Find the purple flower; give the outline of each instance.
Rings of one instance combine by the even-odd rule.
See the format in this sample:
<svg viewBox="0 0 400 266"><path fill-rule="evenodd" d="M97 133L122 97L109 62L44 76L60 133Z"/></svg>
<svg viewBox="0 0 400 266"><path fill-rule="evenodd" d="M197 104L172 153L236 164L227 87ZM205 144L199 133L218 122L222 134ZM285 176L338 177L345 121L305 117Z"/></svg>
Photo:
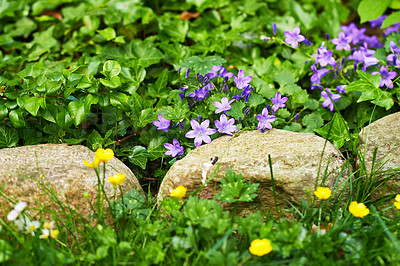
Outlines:
<svg viewBox="0 0 400 266"><path fill-rule="evenodd" d="M200 101L208 97L208 92L211 90L206 88L209 86L206 86L202 87L198 88L200 89L193 91L195 92L189 93L189 97L193 97L194 99L194 101Z"/></svg>
<svg viewBox="0 0 400 266"><path fill-rule="evenodd" d="M365 35L364 34L365 30L366 32L366 28L358 29L355 23L352 23L347 26L345 25L341 26L341 28L344 32L346 36L350 36L352 39L352 43L355 45L362 41Z"/></svg>
<svg viewBox="0 0 400 266"><path fill-rule="evenodd" d="M285 42L286 43L290 45L294 48L296 48L297 47L299 42L303 42L305 39L306 38L302 35L300 35L300 29L299 27L295 27L293 30L293 32L287 31L284 33L286 37Z"/></svg>
<svg viewBox="0 0 400 266"><path fill-rule="evenodd" d="M322 91L321 94L322 97L325 98L324 102L322 104L323 107L325 107L329 106L330 111L332 112L334 108L334 104L332 103L338 101L341 97L339 94L332 94L330 90L328 89L325 90L327 91ZM329 92L329 96L328 94ZM333 102L332 101L333 99Z"/></svg>
<svg viewBox="0 0 400 266"><path fill-rule="evenodd" d="M159 114L158 117L159 121L156 120L152 122L157 128L159 130L164 130L166 132L168 131L170 124L171 120L164 119L162 114Z"/></svg>
<svg viewBox="0 0 400 266"><path fill-rule="evenodd" d="M241 97L241 96L242 95L238 94L232 97L232 98L238 101L240 101Z"/></svg>
<svg viewBox="0 0 400 266"><path fill-rule="evenodd" d="M276 23L273 23L272 27L273 29L273 34L276 35L277 33L277 27Z"/></svg>
<svg viewBox="0 0 400 266"><path fill-rule="evenodd" d="M182 155L183 153L183 148L176 139L173 139L173 144L167 143L164 144L164 147L168 149L165 153L165 155L172 155L170 156L174 157L178 155Z"/></svg>
<svg viewBox="0 0 400 266"><path fill-rule="evenodd" d="M240 96L245 98L245 102L247 103L249 99L250 95L250 94L253 89L251 86L252 85L246 85L243 89Z"/></svg>
<svg viewBox="0 0 400 266"><path fill-rule="evenodd" d="M390 41L390 49L392 53L400 53L400 49L396 44L394 41Z"/></svg>
<svg viewBox="0 0 400 266"><path fill-rule="evenodd" d="M364 39L364 43L367 43L370 48L379 48L383 47L383 46L382 42L381 44L378 37L374 35L372 36L365 36Z"/></svg>
<svg viewBox="0 0 400 266"><path fill-rule="evenodd" d="M297 122L299 118L299 114L298 112L295 116L295 121Z"/></svg>
<svg viewBox="0 0 400 266"><path fill-rule="evenodd" d="M384 20L387 16L388 15L383 15L374 20L370 20L369 22L372 28L375 27L379 27L379 28L381 27Z"/></svg>
<svg viewBox="0 0 400 266"><path fill-rule="evenodd" d="M332 56L332 51L328 50L325 48L318 48L318 52L319 54L317 57L317 61L320 65L320 66L324 67L329 64L330 65L335 65L336 63L335 59Z"/></svg>
<svg viewBox="0 0 400 266"><path fill-rule="evenodd" d="M211 142L211 138L208 136L214 134L216 131L216 129L212 129L208 128L209 124L210 121L208 119L204 121L200 125L196 120L192 119L191 122L192 130L186 133L185 137L190 138L195 138L194 141L195 146L197 147L201 145L203 141L207 144Z"/></svg>
<svg viewBox="0 0 400 266"><path fill-rule="evenodd" d="M345 50L350 51L351 49L350 45L349 44L351 41L351 36L346 37L345 33L344 32L340 32L338 36L338 38L333 38L331 42L336 45L336 50Z"/></svg>
<svg viewBox="0 0 400 266"><path fill-rule="evenodd" d="M314 89L314 85L319 85L320 83L320 79L324 76L329 72L329 70L324 68L319 70L317 69L315 65L312 65L311 68L314 73L311 77L312 86L311 89Z"/></svg>
<svg viewBox="0 0 400 266"><path fill-rule="evenodd" d="M364 60L364 64L362 69L365 73L367 67L372 65L376 65L379 61L377 58L373 57L365 57Z"/></svg>
<svg viewBox="0 0 400 266"><path fill-rule="evenodd" d="M370 73L373 75L380 74L381 76L381 81L379 87L383 87L385 84L388 88L392 89L393 88L393 84L392 79L394 79L397 75L398 74L394 71L389 72L387 68L384 66L382 66L380 70L380 72L374 72Z"/></svg>
<svg viewBox="0 0 400 266"><path fill-rule="evenodd" d="M239 89L243 89L243 87L247 85L252 79L252 76L245 76L243 70L239 70L237 78L235 75L233 78L237 88Z"/></svg>
<svg viewBox="0 0 400 266"><path fill-rule="evenodd" d="M398 32L400 27L400 23L395 23L397 24L393 24L393 25L386 28L385 29L385 30L383 35L385 36L389 35L394 32Z"/></svg>
<svg viewBox="0 0 400 266"><path fill-rule="evenodd" d="M275 96L275 98L271 97L271 99L274 105L273 105L272 109L275 111L276 111L280 108L282 108L286 107L285 103L288 99L288 97L284 97L282 98L280 93L278 91Z"/></svg>
<svg viewBox="0 0 400 266"><path fill-rule="evenodd" d="M189 67L186 71L185 78L188 78L190 73L190 69Z"/></svg>
<svg viewBox="0 0 400 266"><path fill-rule="evenodd" d="M304 40L305 45L309 45L312 46L313 44L307 39Z"/></svg>
<svg viewBox="0 0 400 266"><path fill-rule="evenodd" d="M264 130L265 128L270 129L272 129L272 125L270 123L276 120L276 117L274 116L268 116L268 109L266 108L264 108L261 115L259 113L257 116L257 120L259 121L257 129L260 130Z"/></svg>
<svg viewBox="0 0 400 266"><path fill-rule="evenodd" d="M337 87L336 85L336 90L337 90L339 94L344 93L346 93L346 90L345 90L347 86L348 85L338 85Z"/></svg>
<svg viewBox="0 0 400 266"><path fill-rule="evenodd" d="M223 67L219 65L220 66L213 66L211 71L208 71L206 75L206 76L208 79L209 80L210 80L218 76L218 73L217 72Z"/></svg>
<svg viewBox="0 0 400 266"><path fill-rule="evenodd" d="M230 135L232 135L233 132L237 132L238 130L234 124L235 121L234 118L230 118L228 121L225 114L221 114L220 119L215 121L215 125L219 133L224 133Z"/></svg>
<svg viewBox="0 0 400 266"><path fill-rule="evenodd" d="M226 78L228 79L234 76L235 75L231 72L227 72L226 68L224 67L222 67L219 74L220 77Z"/></svg>
<svg viewBox="0 0 400 266"><path fill-rule="evenodd" d="M246 108L244 114L245 116L249 113L250 109L251 108Z"/></svg>
<svg viewBox="0 0 400 266"><path fill-rule="evenodd" d="M397 67L400 67L400 61L396 54L389 54L386 59L387 59L387 61Z"/></svg>
<svg viewBox="0 0 400 266"><path fill-rule="evenodd" d="M227 97L223 97L221 100L221 103L216 101L213 102L214 105L218 108L215 112L216 114L222 112L227 113L225 112L231 109L231 103L235 100L233 99L228 102L228 98Z"/></svg>

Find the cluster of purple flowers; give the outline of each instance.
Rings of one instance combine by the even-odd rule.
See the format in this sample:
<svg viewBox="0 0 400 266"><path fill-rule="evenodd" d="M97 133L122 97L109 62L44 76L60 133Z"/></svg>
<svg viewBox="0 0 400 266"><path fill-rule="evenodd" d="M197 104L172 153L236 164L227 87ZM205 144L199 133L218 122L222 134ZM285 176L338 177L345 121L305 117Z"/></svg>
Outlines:
<svg viewBox="0 0 400 266"><path fill-rule="evenodd" d="M364 28L359 29L353 22L352 24L342 26L337 38L332 38L331 43L335 45L335 50L338 51L342 50L351 52L349 56L336 59L334 57L334 50L329 50L324 42L317 50L317 54L313 55L315 62L311 67L313 73L310 78L311 82L311 90L317 88L321 89L321 96L324 98L323 107L328 107L331 112L334 108L333 102L339 100L342 93L346 93L345 85L338 85L335 90L340 94L334 94L328 89L325 90L321 85L321 79L331 71L336 79L342 70L346 59L354 65L354 71L358 69L359 64L363 64L361 70L366 72L368 67L379 64L379 60L374 55L376 51L370 48L381 48L383 45L376 36L369 36L365 35L366 29ZM372 75L381 74L381 80L380 87L386 86L393 89L392 79L398 74L394 71L389 71L387 67L382 65L379 72L372 72ZM392 54L387 56L387 61L389 65L400 66L399 58L400 50L394 42L391 42L391 48ZM400 22L385 30L384 36L400 29ZM370 22L372 27L380 27L385 16L383 16Z"/></svg>
<svg viewBox="0 0 400 266"><path fill-rule="evenodd" d="M346 85L337 85L335 89L336 93L332 93L331 89L321 86L321 79L331 71L336 79L343 70L345 62L352 62L355 71L362 63L362 71L366 72L367 68L378 64L379 60L374 56L375 52L374 48L379 48L383 46L377 37L365 35L366 29L358 27L353 23L341 27L341 32L327 44L323 42L314 55L314 64L310 66L312 71L311 80L311 90L317 88L321 89L322 106L329 108L330 112L334 112L334 103L340 99L342 94L346 93ZM194 139L194 144L197 148L203 143L211 143L210 136L217 133L232 135L238 131L234 118L229 118L228 112L232 108L231 104L244 98L245 102L248 103L253 87L249 84L252 80L252 76L246 76L243 70L239 70L237 76L220 66L215 66L204 76L198 74L194 75L199 84L191 92L185 94L195 102L188 101L190 106L207 98L211 92L217 90L212 79L218 78L221 91L229 94L235 90L240 92L229 99L223 96L220 101L213 101L213 105L216 107L215 114L220 114L219 120L214 121L215 128L210 128L210 120L201 118L190 120L192 129L185 134L186 138ZM286 107L287 97L283 97L279 92L271 98L272 106L268 105L262 110L261 114L256 115L258 122L257 128L263 132L267 129L272 129L272 124L276 119L275 113L278 109ZM372 76L379 74L381 78L380 87L393 88L393 80L397 75L396 71L390 71L389 67L381 64L380 71L371 72ZM298 47L299 43L303 42L307 45L312 45L300 32L300 28L296 27L291 31L283 32L286 38L284 42L294 48ZM395 42L390 41L390 53L387 57L388 66L400 67L400 48ZM167 150L164 155L178 156L183 154L183 148L175 138L172 143L163 144ZM154 123L158 130L168 131L171 121L163 118L161 114ZM384 30L385 36L400 29L400 22ZM370 22L372 27L380 27L385 16L383 16ZM348 51L349 55L335 59L336 51ZM180 96L183 101L185 93L190 86L182 86ZM236 89L229 87L228 82L232 77ZM274 36L278 33L275 22L272 26ZM187 69L184 77L189 78L191 69ZM249 113L250 107L244 111L245 116ZM330 43L334 45L335 49L329 49ZM180 120L181 129L185 128ZM300 117L296 114L295 121ZM272 38L263 38L265 41ZM325 38L329 41L329 35Z"/></svg>

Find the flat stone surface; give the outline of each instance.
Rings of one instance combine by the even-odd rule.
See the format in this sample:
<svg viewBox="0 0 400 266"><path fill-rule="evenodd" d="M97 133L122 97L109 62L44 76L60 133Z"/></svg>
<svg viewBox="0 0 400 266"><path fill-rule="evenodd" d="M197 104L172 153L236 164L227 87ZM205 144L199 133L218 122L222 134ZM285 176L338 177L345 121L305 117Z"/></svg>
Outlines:
<svg viewBox="0 0 400 266"><path fill-rule="evenodd" d="M329 162L327 170L329 174L323 185L332 188L337 181L339 186L347 177L347 168L341 176L341 170L346 161L340 154L339 150L324 139L313 134L292 132L283 130L274 129L263 133L256 131L246 131L235 137L225 136L216 139L209 144L198 147L190 152L182 159L175 162L164 178L158 194L158 203L164 197L169 195L171 190L180 185L188 187L188 195L202 185L202 164L209 162L211 157L217 156L220 164L218 178L223 178L230 166L237 173L242 173L245 179L260 185L257 193L261 199L257 198L254 202L241 204L239 209L254 209L263 205L270 209L274 208L274 200L271 188L271 174L267 155L271 155L275 189L282 196L278 196L278 204L281 205L284 201L282 197L293 202L299 202L301 198L306 198L306 189L310 189L312 193L316 184L321 185L324 173ZM200 196L204 198L212 198L214 191L214 184L211 180L207 186L201 190ZM208 179L218 164L214 164L208 172Z"/></svg>
<svg viewBox="0 0 400 266"><path fill-rule="evenodd" d="M368 174L375 173L376 181L389 177L388 181L371 195L372 200L378 199L384 196L396 194L400 194L400 111L389 115L378 120L363 128L360 134L360 152L365 155L365 162ZM374 149L377 148L375 163L373 164ZM394 201L390 200L391 204Z"/></svg>
<svg viewBox="0 0 400 266"><path fill-rule="evenodd" d="M43 208L51 208L54 203L49 197L49 191L44 188L52 189L59 200L64 203L68 202L73 209L86 216L90 213L91 209L86 198L83 196L84 192L88 192L92 203L95 207L97 197L98 179L94 169L88 168L84 165L84 159L91 163L96 154L86 147L79 145L69 146L65 144L43 144L37 145L0 149L0 184L4 185L3 191L7 196L16 201L24 201L28 203L27 209L36 210ZM105 190L109 198L114 197L114 188L108 181L108 177L118 173L126 174L126 179L122 187L123 191L128 192L134 188L143 192L138 181L130 169L114 156L106 165L106 171ZM11 209L11 204L0 196L0 205L6 206L6 209ZM100 177L102 177L103 162L98 167L101 171ZM3 208L0 208L0 217L4 216ZM119 194L119 188L116 193Z"/></svg>

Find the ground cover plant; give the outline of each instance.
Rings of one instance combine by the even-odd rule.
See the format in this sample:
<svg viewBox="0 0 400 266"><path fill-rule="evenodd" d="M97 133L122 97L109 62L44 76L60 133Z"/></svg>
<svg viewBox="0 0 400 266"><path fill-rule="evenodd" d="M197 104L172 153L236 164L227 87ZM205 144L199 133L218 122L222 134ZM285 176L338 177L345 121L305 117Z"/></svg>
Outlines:
<svg viewBox="0 0 400 266"><path fill-rule="evenodd" d="M43 211L31 210L22 202L17 202L0 187L0 195L9 200L13 207L1 206L9 215L0 218L0 262L15 264L165 264L206 265L210 264L245 265L266 263L277 264L394 264L399 262L399 195L393 194L372 202L369 195L379 184L379 169L367 169L358 146L358 135L362 127L388 114L399 111L400 23L400 1L379 1L249 0L241 1L211 0L124 1L120 0L54 1L4 0L0 9L0 148L46 143L82 144L97 152L94 161L84 163L98 173L100 199L102 194L101 184L108 181L118 190L125 177L121 174L109 178L101 169L113 155L125 162L139 179L148 195L142 195L135 190L108 201L109 211L103 215L101 200L93 208L93 223L79 216L59 220L56 213L48 212L53 220L46 220ZM346 182L350 192L348 202L330 204L332 190L318 183L304 201L273 213L264 210L244 216L223 209L219 202L252 201L257 195L257 185L246 182L240 174L230 171L221 183L222 191L212 200L199 199L197 193L186 195L186 187L178 187L158 207L152 199L170 166L193 149L223 135L236 135L245 130L269 130L273 128L317 134L329 140L342 151L351 166L353 182ZM47 190L61 209L69 209ZM398 178L400 170L395 168L390 178ZM289 220L282 213L291 213Z"/></svg>

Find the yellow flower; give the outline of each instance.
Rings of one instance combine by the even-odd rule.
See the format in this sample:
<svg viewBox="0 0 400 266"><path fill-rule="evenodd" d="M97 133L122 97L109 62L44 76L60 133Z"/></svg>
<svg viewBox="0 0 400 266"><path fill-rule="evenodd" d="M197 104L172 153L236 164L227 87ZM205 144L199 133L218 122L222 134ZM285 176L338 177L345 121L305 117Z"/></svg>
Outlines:
<svg viewBox="0 0 400 266"><path fill-rule="evenodd" d="M398 209L400 210L400 194L397 194L395 198L394 206Z"/></svg>
<svg viewBox="0 0 400 266"><path fill-rule="evenodd" d="M256 239L251 242L251 246L249 248L249 252L254 255L259 256L263 256L271 252L272 251L272 247L270 241L267 239Z"/></svg>
<svg viewBox="0 0 400 266"><path fill-rule="evenodd" d="M181 198L185 197L187 190L187 188L183 186L178 186L178 187L173 190L172 189L171 196L177 198Z"/></svg>
<svg viewBox="0 0 400 266"><path fill-rule="evenodd" d="M124 174L118 173L113 176L109 177L109 179L108 179L110 183L114 186L116 186L121 185L124 181L126 177L126 175Z"/></svg>
<svg viewBox="0 0 400 266"><path fill-rule="evenodd" d="M54 239L58 237L59 233L59 230L55 229L50 232L50 236Z"/></svg>
<svg viewBox="0 0 400 266"><path fill-rule="evenodd" d="M89 163L87 160L84 160L84 163L86 167L91 168L95 168L93 169L97 168L100 162L97 156L96 155L93 161L94 162Z"/></svg>
<svg viewBox="0 0 400 266"><path fill-rule="evenodd" d="M358 203L357 201L353 201L349 206L349 210L353 215L353 216L357 217L362 218L370 213L369 209L362 203Z"/></svg>
<svg viewBox="0 0 400 266"><path fill-rule="evenodd" d="M99 161L100 162L108 162L114 155L114 151L108 148L106 149L100 148L98 149L97 149L95 153L97 158Z"/></svg>
<svg viewBox="0 0 400 266"><path fill-rule="evenodd" d="M315 196L322 200L324 200L328 199L331 195L331 190L327 187L318 187L316 191L314 191Z"/></svg>

